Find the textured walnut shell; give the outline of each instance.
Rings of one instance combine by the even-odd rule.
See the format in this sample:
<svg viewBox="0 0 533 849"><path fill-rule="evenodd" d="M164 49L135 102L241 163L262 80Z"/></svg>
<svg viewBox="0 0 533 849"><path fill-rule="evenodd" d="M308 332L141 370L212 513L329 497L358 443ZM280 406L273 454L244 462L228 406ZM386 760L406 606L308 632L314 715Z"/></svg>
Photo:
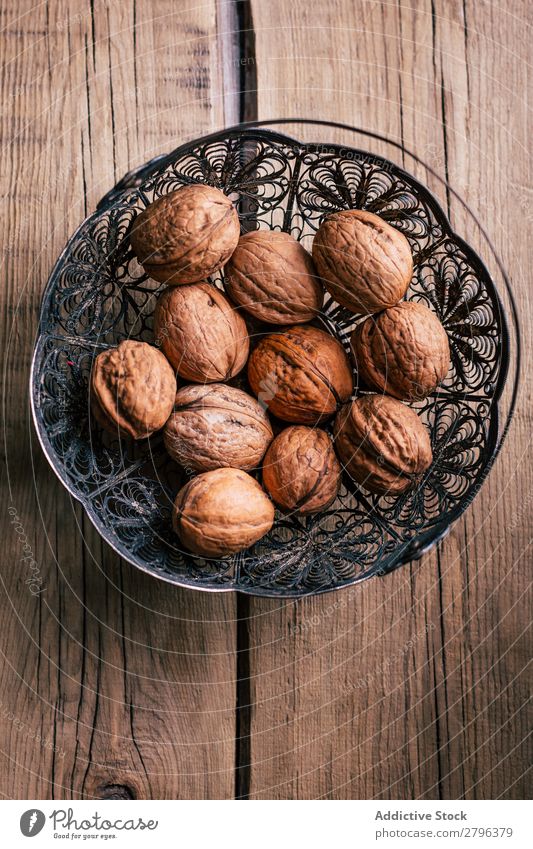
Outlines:
<svg viewBox="0 0 533 849"><path fill-rule="evenodd" d="M132 248L147 274L155 280L172 285L188 284L203 280L220 269L227 261L236 247L240 232L238 215L230 199L218 189L202 184L197 184L183 187L154 201L135 219L130 238Z"/></svg>
<svg viewBox="0 0 533 849"><path fill-rule="evenodd" d="M236 375L245 366L249 350L249 338L245 321L217 288L207 282L193 285L167 288L158 299L155 311L155 337L157 343L181 377L190 381L204 383L225 381Z"/></svg>
<svg viewBox="0 0 533 849"><path fill-rule="evenodd" d="M450 366L450 351L446 331L435 314L421 303L403 302L366 320L358 326L352 335L352 349L360 375L369 387L384 392L399 399L408 400L422 399L432 392L445 377Z"/></svg>
<svg viewBox="0 0 533 849"><path fill-rule="evenodd" d="M201 474L194 478L181 489L175 500L173 514L173 526L183 545L194 553L210 559L244 550L256 542L271 529L274 518L274 506L257 481L244 471L231 468L221 468Z"/></svg>
<svg viewBox="0 0 533 849"><path fill-rule="evenodd" d="M288 233L260 230L243 235L225 269L225 277L228 293L232 299L257 319L270 323L285 325L304 323L313 319L323 304L323 290L316 273L310 254Z"/></svg>
<svg viewBox="0 0 533 849"><path fill-rule="evenodd" d="M270 334L262 339L250 356L248 367L248 378L253 391L261 403L265 404L273 414L285 421L306 424L316 423L334 414L340 405L351 397L353 386L351 366L342 345L327 333L312 326L302 324L278 333Z"/></svg>
<svg viewBox="0 0 533 849"><path fill-rule="evenodd" d="M334 427L335 444L340 458L352 478L370 491L379 494L398 494L416 484L432 463L432 452L428 431L414 411L397 400L388 396L368 395L359 398L341 410L336 419Z"/></svg>
<svg viewBox="0 0 533 849"><path fill-rule="evenodd" d="M113 433L131 437L136 440L144 438L163 427L171 412L176 392L176 380L172 368L161 352L147 343L127 340L122 342L115 348L104 351L95 358L92 369L90 384L91 406L96 422Z"/></svg>
<svg viewBox="0 0 533 849"><path fill-rule="evenodd" d="M222 467L230 467L249 470L259 465L273 437L272 429L266 413L257 401L242 390L222 384L212 384L207 386L196 385L183 387L177 392L173 411L164 428L164 442L170 456L185 468L194 471L206 471Z"/></svg>
<svg viewBox="0 0 533 849"><path fill-rule="evenodd" d="M263 484L274 501L282 510L306 514L315 513L328 507L336 498L340 485L341 469L328 434L321 429L302 426L292 426L283 430L272 442L265 456L263 464Z"/></svg>
<svg viewBox="0 0 533 849"><path fill-rule="evenodd" d="M356 314L370 314L394 305L405 295L413 273L413 261L409 244L405 236L378 216L366 211L353 209L338 212L328 216L320 226L313 243L313 259L326 288L337 302Z"/></svg>

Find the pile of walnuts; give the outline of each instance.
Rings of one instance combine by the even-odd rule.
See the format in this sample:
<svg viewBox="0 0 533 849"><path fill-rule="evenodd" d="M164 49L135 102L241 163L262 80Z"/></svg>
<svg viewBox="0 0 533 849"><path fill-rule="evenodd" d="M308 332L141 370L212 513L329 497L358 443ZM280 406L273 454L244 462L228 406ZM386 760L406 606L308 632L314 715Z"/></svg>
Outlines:
<svg viewBox="0 0 533 849"><path fill-rule="evenodd" d="M450 362L447 336L437 317L422 304L403 301L413 273L412 255L406 238L375 214L353 208L326 216L315 237L311 255L288 233L259 230L241 235L238 216L232 201L219 190L205 185L190 185L156 200L138 216L131 231L131 247L149 276L167 285L155 308L155 346L130 339L95 357L90 382L91 409L96 423L124 437L140 440L161 429L168 454L193 477L176 495L172 524L182 544L193 553L214 559L249 547L272 528L275 504L282 511L305 515L326 509L337 497L343 468L368 491L398 494L420 479L433 460L428 432L413 409L401 402L427 397L446 376ZM324 288L342 305L357 316L368 316L356 325L351 341L353 359L365 388L374 391L354 399L352 362L340 342L315 324L323 304ZM206 280L224 266L226 295ZM231 383L247 366L247 391ZM333 440L321 426L334 417ZM251 327L258 338L250 353ZM261 469L261 485L251 473Z"/></svg>

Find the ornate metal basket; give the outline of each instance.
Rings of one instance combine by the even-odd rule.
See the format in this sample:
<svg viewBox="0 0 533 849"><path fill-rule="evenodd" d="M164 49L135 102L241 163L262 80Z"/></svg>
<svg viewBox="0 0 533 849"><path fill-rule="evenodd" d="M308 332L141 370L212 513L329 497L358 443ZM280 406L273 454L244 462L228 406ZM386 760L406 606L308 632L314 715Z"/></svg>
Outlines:
<svg viewBox="0 0 533 849"><path fill-rule="evenodd" d="M491 277L477 255L454 233L436 200L421 184L391 162L358 149L319 144L303 144L281 134L252 126L236 128L187 144L128 175L104 199L68 242L52 273L44 294L31 378L32 409L39 438L52 467L72 495L79 500L101 535L118 553L137 567L172 583L204 590L237 590L258 595L296 596L339 588L391 570L421 554L442 537L474 497L494 461L512 411L513 398L501 418L500 402L510 359L510 341L501 301ZM134 446L112 440L90 425L87 386L92 360L98 352L128 336L153 342L152 317L159 284L147 279L131 252L128 235L134 218L151 200L190 182L207 182L236 197L243 229L262 227L284 229L308 244L326 212L357 206L378 213L407 236L413 252L416 271L407 297L427 304L438 314L448 333L453 364L445 384L417 408L430 429L435 462L418 488L396 497L372 497L346 477L337 501L327 512L306 518L278 515L272 531L249 551L211 562L183 552L171 528L170 508L183 474L167 459L160 435ZM327 299L320 321L346 345L354 325L354 315Z"/></svg>

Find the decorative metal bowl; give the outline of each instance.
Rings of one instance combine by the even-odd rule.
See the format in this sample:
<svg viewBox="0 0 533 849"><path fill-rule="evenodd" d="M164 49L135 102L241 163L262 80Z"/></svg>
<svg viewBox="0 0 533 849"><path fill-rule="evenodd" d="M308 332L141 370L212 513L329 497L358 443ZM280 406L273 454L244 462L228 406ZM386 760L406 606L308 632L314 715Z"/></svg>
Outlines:
<svg viewBox="0 0 533 849"><path fill-rule="evenodd" d="M388 571L420 555L442 537L474 497L494 461L511 414L512 401L501 416L499 408L510 357L510 341L501 301L488 271L476 254L453 232L441 208L428 190L392 162L357 149L330 145L301 143L279 133L252 126L235 128L187 144L127 175L104 199L68 242L50 277L43 299L31 379L32 406L37 433L49 462L70 493L79 500L101 535L120 555L139 568L172 583L203 590L238 590L255 595L296 596L336 589ZM398 496L371 496L345 476L337 501L326 512L306 518L278 515L272 531L254 547L238 555L210 562L183 551L171 527L171 506L183 475L166 455L160 435L135 445L111 439L90 424L87 381L95 354L127 337L153 342L153 310L160 285L147 278L133 256L127 235L137 214L155 198L193 182L206 182L235 197L243 229L274 228L286 230L308 245L324 214L343 208L359 207L374 211L407 236L414 255L415 273L407 297L427 304L441 319L450 340L452 366L444 385L416 408L430 430L435 461L419 487ZM327 298L320 320L346 347L356 320L352 314ZM212 281L222 286L222 275Z"/></svg>

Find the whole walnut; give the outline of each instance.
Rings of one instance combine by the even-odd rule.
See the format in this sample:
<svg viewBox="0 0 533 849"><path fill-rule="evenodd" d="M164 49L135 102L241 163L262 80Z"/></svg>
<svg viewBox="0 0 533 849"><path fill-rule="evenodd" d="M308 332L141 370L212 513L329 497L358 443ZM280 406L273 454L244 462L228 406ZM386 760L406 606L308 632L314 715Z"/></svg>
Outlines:
<svg viewBox="0 0 533 849"><path fill-rule="evenodd" d="M358 398L339 412L334 425L334 438L339 457L352 478L371 492L382 494L399 494L418 481L431 464L432 454L429 433L413 409L386 395L366 395Z"/></svg>
<svg viewBox="0 0 533 849"><path fill-rule="evenodd" d="M274 506L257 481L244 471L231 468L219 468L196 476L180 490L175 500L173 512L173 527L183 545L193 553L209 558L216 558L243 550L256 542L271 529L274 518Z"/></svg>
<svg viewBox="0 0 533 849"><path fill-rule="evenodd" d="M272 442L265 456L263 464L263 484L274 501L281 509L305 515L317 512L326 508L335 500L340 486L341 468L336 456L332 443L327 433L321 429L302 426L292 426L283 430Z"/></svg>
<svg viewBox="0 0 533 849"><path fill-rule="evenodd" d="M258 402L242 390L223 384L185 386L177 392L173 411L164 428L164 442L169 455L187 470L206 471L222 467L231 467L249 470L259 465L273 437L272 429L267 415Z"/></svg>
<svg viewBox="0 0 533 849"><path fill-rule="evenodd" d="M240 231L239 218L231 200L218 189L202 184L195 184L183 187L159 198L147 207L135 220L130 237L132 249L148 275L158 281L173 285L187 284L204 280L223 266L232 254L238 242Z"/></svg>
<svg viewBox="0 0 533 849"><path fill-rule="evenodd" d="M353 209L337 212L326 217L315 236L312 250L314 262L326 288L338 303L357 314L370 314L394 305L405 295L413 273L413 260L409 244L405 236L378 216L363 210Z"/></svg>
<svg viewBox="0 0 533 849"><path fill-rule="evenodd" d="M307 424L316 423L334 414L340 405L350 398L353 389L352 370L347 356L341 344L326 332L309 325L300 325L264 337L249 357L248 378L253 391L261 402L265 404L274 415L286 421Z"/></svg>
<svg viewBox="0 0 533 849"><path fill-rule="evenodd" d="M228 293L232 299L256 318L265 322L284 325L304 323L313 319L321 308L323 301L323 290L319 281L310 255L297 240L287 233L275 231L258 230L243 235L225 269L225 276Z"/></svg>
<svg viewBox="0 0 533 849"><path fill-rule="evenodd" d="M424 305L414 302L403 302L366 320L358 326L352 335L352 348L359 374L370 388L382 391L399 399L408 400L422 399L431 393L446 376L450 363L450 351L446 331L435 314Z"/></svg>
<svg viewBox="0 0 533 849"><path fill-rule="evenodd" d="M171 366L161 352L147 343L127 340L95 357L91 373L90 386L91 408L97 423L111 432L136 440L144 438L163 427L172 410L176 389L176 379Z"/></svg>
<svg viewBox="0 0 533 849"><path fill-rule="evenodd" d="M226 381L237 374L245 365L249 351L249 338L245 321L216 287L208 283L201 283L192 285L168 288L162 293L157 302L155 312L155 334L156 342L180 376L187 380L203 383Z"/></svg>

